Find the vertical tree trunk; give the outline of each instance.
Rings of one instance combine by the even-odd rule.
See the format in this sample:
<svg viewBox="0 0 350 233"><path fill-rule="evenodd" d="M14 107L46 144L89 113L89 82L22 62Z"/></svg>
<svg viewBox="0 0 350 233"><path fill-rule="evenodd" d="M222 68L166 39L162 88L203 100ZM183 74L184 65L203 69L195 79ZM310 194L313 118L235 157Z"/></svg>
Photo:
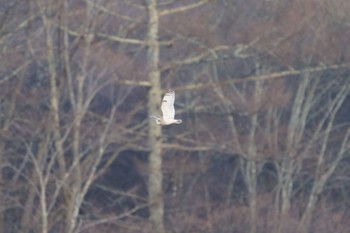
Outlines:
<svg viewBox="0 0 350 233"><path fill-rule="evenodd" d="M150 148L149 163L149 177L148 186L150 210L150 219L154 226L153 233L163 233L164 231L163 217L164 213L164 209L162 185L162 145L161 128L157 125L156 125L154 120L150 118L149 121L149 144ZM148 56L147 60L148 64L148 76L151 86L148 102L148 111L152 114L159 111L160 107L161 90L160 85L160 73L158 68L159 58L158 29L158 23L157 0L147 0L148 20Z"/></svg>
<svg viewBox="0 0 350 233"><path fill-rule="evenodd" d="M256 162L254 161L247 161L246 168L246 180L248 188L249 202L250 222L250 233L256 233L257 225L257 213L256 211L257 207L257 203L256 184L257 183L256 176Z"/></svg>
<svg viewBox="0 0 350 233"><path fill-rule="evenodd" d="M273 232L280 233L285 231L286 227L288 227L289 214L290 210L294 178L293 173L296 169L294 161L290 160L285 160L280 163L282 164L277 164L277 169L279 170L278 174L278 190L276 194L276 219L278 219L278 223L276 225L276 230Z"/></svg>
<svg viewBox="0 0 350 233"><path fill-rule="evenodd" d="M257 149L255 145L256 141L256 134L258 126L258 116L255 112L251 119L251 126L249 136L249 145L247 149L249 159L246 164L245 170L246 174L245 177L249 195L250 222L250 233L256 233L257 229L257 176L257 162L253 160L258 157ZM260 97L262 94L262 82L255 82L254 97L256 106L260 106Z"/></svg>
<svg viewBox="0 0 350 233"><path fill-rule="evenodd" d="M1 211L0 216L0 232L5 232L5 226L4 222L5 220L4 211ZM1 203L4 203L5 198L4 195L4 190L0 190L0 199ZM0 176L0 182L3 183L4 183L4 180L2 174ZM0 150L2 153L3 149L1 148L3 148L1 144L0 146ZM1 157L1 162L2 160L2 155L0 155Z"/></svg>

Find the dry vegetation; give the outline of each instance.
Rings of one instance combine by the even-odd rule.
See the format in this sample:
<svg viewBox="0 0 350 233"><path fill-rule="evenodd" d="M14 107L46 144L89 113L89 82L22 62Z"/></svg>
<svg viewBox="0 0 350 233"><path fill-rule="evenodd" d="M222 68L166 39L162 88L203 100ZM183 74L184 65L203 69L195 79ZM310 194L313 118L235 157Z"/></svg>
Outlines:
<svg viewBox="0 0 350 233"><path fill-rule="evenodd" d="M322 1L310 0L174 0L100 0L42 0L10 1L0 0L0 158L1 162L0 189L0 232L14 233L55 232L74 233L107 232L141 233L189 232L226 233L309 233L348 232L348 220L350 216L350 117L350 47L348 41L350 34L350 5L347 0ZM183 120L183 124L159 128L147 116L158 112L161 92L171 87L177 91L176 112ZM152 2L159 6L152 13Z"/></svg>

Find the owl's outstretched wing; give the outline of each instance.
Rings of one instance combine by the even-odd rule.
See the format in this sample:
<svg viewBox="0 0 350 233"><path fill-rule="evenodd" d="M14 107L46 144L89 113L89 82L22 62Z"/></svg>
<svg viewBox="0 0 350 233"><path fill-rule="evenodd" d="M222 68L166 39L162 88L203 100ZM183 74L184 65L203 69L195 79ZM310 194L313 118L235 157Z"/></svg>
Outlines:
<svg viewBox="0 0 350 233"><path fill-rule="evenodd" d="M174 103L175 99L175 93L174 91L170 89L164 96L162 102L161 106L161 110L163 114L163 118L166 119L174 119L175 115Z"/></svg>

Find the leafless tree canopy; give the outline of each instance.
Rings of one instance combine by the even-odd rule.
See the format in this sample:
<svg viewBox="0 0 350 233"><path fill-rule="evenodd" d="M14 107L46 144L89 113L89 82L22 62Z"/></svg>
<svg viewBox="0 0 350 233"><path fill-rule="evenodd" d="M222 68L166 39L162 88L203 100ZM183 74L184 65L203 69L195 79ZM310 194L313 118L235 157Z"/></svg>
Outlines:
<svg viewBox="0 0 350 233"><path fill-rule="evenodd" d="M16 233L51 232L73 233L108 232L142 233L191 232L309 233L348 232L350 196L350 45L350 3L346 0L197 0L44 0L9 1L0 0L0 203L0 232ZM159 127L149 115L159 115L162 94L171 87L176 93L176 113L184 122L179 125Z"/></svg>

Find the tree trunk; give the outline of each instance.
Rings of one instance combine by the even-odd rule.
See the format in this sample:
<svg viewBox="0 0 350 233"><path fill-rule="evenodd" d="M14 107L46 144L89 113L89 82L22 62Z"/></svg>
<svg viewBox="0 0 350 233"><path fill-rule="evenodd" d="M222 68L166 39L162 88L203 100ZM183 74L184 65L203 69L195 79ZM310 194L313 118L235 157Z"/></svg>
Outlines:
<svg viewBox="0 0 350 233"><path fill-rule="evenodd" d="M155 121L150 118L149 121L149 130L148 134L149 138L150 153L149 158L149 178L148 183L150 219L154 227L153 233L164 233L164 225L163 221L164 213L163 192L162 187L162 138L160 126L156 125ZM158 68L159 58L158 29L158 23L157 0L147 0L148 20L148 56L147 60L148 64L148 76L151 86L148 102L148 111L153 114L160 110L161 89L160 86L160 73Z"/></svg>
<svg viewBox="0 0 350 233"><path fill-rule="evenodd" d="M249 202L250 222L250 233L256 233L257 222L257 211L256 213L257 206L257 202L256 183L257 183L256 176L256 162L254 161L247 161L246 168L246 181L248 188Z"/></svg>

